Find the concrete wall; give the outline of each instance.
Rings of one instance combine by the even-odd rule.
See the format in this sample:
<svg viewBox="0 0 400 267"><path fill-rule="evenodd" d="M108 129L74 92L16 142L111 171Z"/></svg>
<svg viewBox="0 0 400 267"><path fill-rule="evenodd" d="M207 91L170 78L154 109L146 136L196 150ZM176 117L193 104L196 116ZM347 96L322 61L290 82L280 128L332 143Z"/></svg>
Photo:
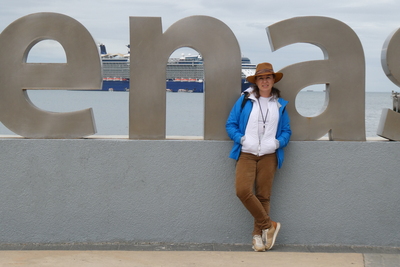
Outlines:
<svg viewBox="0 0 400 267"><path fill-rule="evenodd" d="M234 183L234 172L235 162L227 157L232 144L228 141L196 141L192 140L140 141L120 139L52 140L0 139L0 243L110 242L115 241L139 241L207 243L251 243L252 218L235 196ZM273 191L272 208L272 218L282 223L282 229L276 244L389 246L400 247L400 177L399 172L400 142L341 142L315 141L310 142L291 142L286 151L286 157L283 168L277 172Z"/></svg>

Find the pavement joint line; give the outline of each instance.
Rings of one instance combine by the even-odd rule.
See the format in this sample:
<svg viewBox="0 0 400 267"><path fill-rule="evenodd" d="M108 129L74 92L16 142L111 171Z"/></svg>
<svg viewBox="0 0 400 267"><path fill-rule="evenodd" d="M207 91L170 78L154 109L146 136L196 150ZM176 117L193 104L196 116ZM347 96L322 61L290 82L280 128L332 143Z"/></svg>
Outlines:
<svg viewBox="0 0 400 267"><path fill-rule="evenodd" d="M4 243L0 244L0 251L9 250L104 250L127 251L234 251L241 252L252 251L251 244L231 244L209 243L175 243L153 242L72 242L70 243ZM275 252L304 252L327 253L364 253L393 254L400 254L400 247L384 247L362 246L349 246L327 245L294 245L276 244L272 250Z"/></svg>

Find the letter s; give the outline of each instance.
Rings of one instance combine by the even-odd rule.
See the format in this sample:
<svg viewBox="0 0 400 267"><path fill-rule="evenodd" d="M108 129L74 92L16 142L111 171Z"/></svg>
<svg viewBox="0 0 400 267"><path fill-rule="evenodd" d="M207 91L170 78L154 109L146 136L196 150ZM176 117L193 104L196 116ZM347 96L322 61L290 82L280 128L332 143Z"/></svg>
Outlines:
<svg viewBox="0 0 400 267"><path fill-rule="evenodd" d="M400 86L400 50L399 46L400 42L400 28L391 33L385 41L382 49L381 56L381 61L382 67L384 71L387 76L395 85ZM377 135L392 140L400 141L400 120L399 107L398 98L397 100L393 94L393 109L383 108L377 131Z"/></svg>

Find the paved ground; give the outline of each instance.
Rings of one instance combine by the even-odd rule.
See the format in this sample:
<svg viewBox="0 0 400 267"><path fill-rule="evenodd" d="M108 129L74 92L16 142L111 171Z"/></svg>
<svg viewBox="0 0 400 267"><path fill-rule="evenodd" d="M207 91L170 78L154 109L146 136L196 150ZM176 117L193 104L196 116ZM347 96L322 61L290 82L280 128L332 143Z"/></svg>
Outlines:
<svg viewBox="0 0 400 267"><path fill-rule="evenodd" d="M80 267L126 266L135 267L153 267L157 266L170 267L203 266L211 267L218 266L240 267L245 266L271 266L288 267L299 266L312 267L316 266L339 267L400 267L400 248L362 247L308 246L290 246L276 245L271 251L258 253L251 251L250 245L200 244L172 244L150 243L97 243L93 244L75 243L73 244L7 244L0 245L0 267L18 266L23 267L27 266L32 267L47 266L58 267L69 266Z"/></svg>
<svg viewBox="0 0 400 267"><path fill-rule="evenodd" d="M13 266L27 266L31 267L46 266L74 267L87 266L105 267L114 266L122 267L126 266L133 267L161 266L168 267L193 266L205 266L209 267L218 266L227 266L232 267L247 266L278 266L282 267L303 266L312 267L316 266L359 267L364 267L364 259L362 254L348 253L341 253L337 254L329 253L307 253L287 252L283 253L277 252L262 253L244 252L190 251L0 251L0 266L4 267Z"/></svg>

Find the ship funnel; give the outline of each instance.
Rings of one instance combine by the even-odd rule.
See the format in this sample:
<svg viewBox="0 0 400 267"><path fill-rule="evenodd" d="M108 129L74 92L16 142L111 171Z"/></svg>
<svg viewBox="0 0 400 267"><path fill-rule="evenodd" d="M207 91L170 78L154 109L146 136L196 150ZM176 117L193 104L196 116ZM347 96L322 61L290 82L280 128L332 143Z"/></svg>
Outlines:
<svg viewBox="0 0 400 267"><path fill-rule="evenodd" d="M107 54L105 45L101 44L100 45L100 51L102 55L105 54L103 55Z"/></svg>

